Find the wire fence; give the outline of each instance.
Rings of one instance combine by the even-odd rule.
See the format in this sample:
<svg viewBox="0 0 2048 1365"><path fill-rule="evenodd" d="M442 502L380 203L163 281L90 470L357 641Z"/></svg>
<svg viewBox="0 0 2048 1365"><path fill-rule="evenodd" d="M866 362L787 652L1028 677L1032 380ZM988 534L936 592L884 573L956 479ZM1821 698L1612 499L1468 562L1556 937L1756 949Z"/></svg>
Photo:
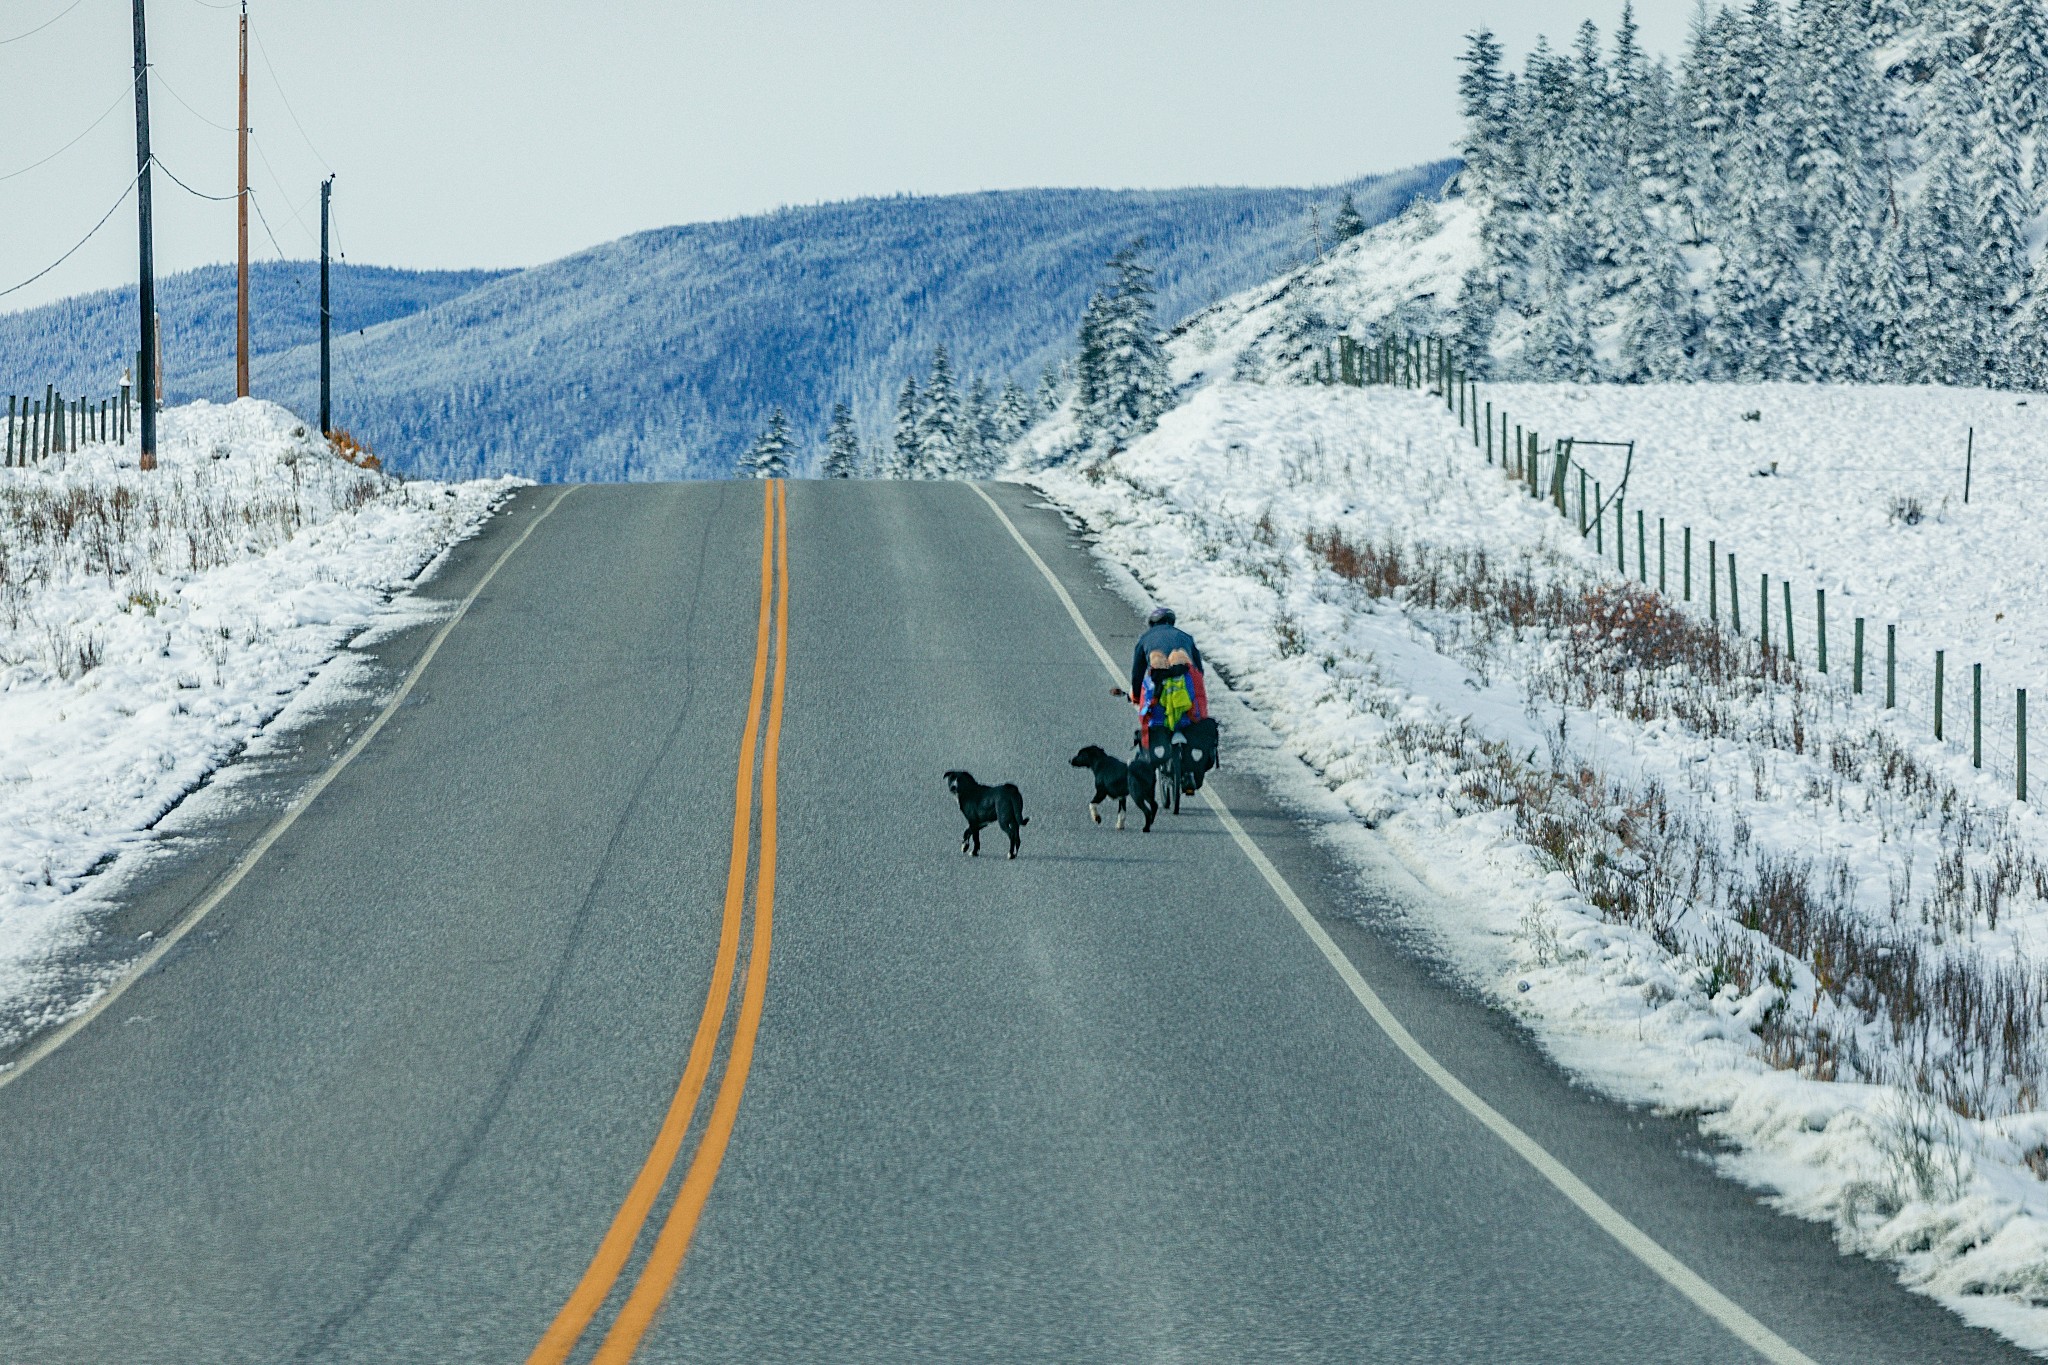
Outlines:
<svg viewBox="0 0 2048 1365"><path fill-rule="evenodd" d="M1655 590L1693 614L1801 665L1845 700L1900 715L1910 728L1967 757L1977 769L2004 779L2020 801L2028 798L2026 690L1897 622L1880 622L1832 611L1824 590L1773 575L1762 565L1746 563L1716 538L1629 504L1626 496L1635 443L1558 438L1548 443L1495 407L1443 339L1389 334L1370 347L1345 335L1311 363L1311 378L1326 384L1404 386L1439 398L1485 459L1533 499L1549 503L1583 535L1595 553L1620 576ZM1621 478L1610 489L1576 454L1581 446L1626 450Z"/></svg>
<svg viewBox="0 0 2048 1365"><path fill-rule="evenodd" d="M130 382L123 381L116 396L98 399L66 397L50 385L40 400L30 395L7 396L4 433L0 433L0 467L23 468L44 463L51 458L92 445L125 443L132 429L134 412Z"/></svg>

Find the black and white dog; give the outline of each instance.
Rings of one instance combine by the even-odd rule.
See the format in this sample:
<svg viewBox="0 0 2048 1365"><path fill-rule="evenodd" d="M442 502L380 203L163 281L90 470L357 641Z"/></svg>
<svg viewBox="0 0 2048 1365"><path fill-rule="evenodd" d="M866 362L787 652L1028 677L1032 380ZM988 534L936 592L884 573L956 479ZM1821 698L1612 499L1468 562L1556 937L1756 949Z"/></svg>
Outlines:
<svg viewBox="0 0 2048 1365"><path fill-rule="evenodd" d="M1089 813L1096 823L1101 823L1102 817L1098 807L1104 800L1114 798L1118 805L1116 828L1123 829L1125 822L1126 800L1133 801L1145 816L1143 831L1150 832L1159 808L1155 796L1154 772L1150 764L1128 764L1108 754L1098 746L1089 745L1082 748L1070 761L1071 766L1088 769L1094 778L1095 790L1087 804Z"/></svg>
<svg viewBox="0 0 2048 1365"><path fill-rule="evenodd" d="M961 845L963 854L979 855L981 830L991 823L996 824L1009 838L1009 858L1016 859L1020 845L1020 829L1030 822L1022 813L1022 794L1015 784L1006 783L995 786L984 786L965 770L949 770L944 775L949 788L957 797L960 809L967 822Z"/></svg>

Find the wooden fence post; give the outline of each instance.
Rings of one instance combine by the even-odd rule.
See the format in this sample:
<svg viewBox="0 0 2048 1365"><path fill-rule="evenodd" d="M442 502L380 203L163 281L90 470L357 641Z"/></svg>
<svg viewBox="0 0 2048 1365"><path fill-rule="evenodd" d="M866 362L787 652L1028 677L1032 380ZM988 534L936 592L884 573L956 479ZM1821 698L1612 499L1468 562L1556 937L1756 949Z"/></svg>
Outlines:
<svg viewBox="0 0 2048 1365"><path fill-rule="evenodd" d="M1739 579L1737 574L1736 555L1731 551L1727 556L1728 570L1728 580L1730 585L1731 627L1734 634L1739 638L1742 630L1740 621L1739 600Z"/></svg>
<svg viewBox="0 0 2048 1365"><path fill-rule="evenodd" d="M1626 523L1623 505L1624 500L1618 493L1615 503L1617 538L1617 569L1625 580L1626 576Z"/></svg>
<svg viewBox="0 0 2048 1365"><path fill-rule="evenodd" d="M1593 485L1594 493L1594 514L1592 518L1592 527L1596 544L1596 552L1604 557L1604 518L1598 514L1601 501L1601 484L1596 480Z"/></svg>
<svg viewBox="0 0 2048 1365"><path fill-rule="evenodd" d="M1974 427L1970 426L1966 439L1966 469L1965 484L1963 492L1963 501L1966 506L1970 500L1973 463L1974 437Z"/></svg>
<svg viewBox="0 0 2048 1365"><path fill-rule="evenodd" d="M1760 643L1765 653L1769 652L1768 625L1769 615L1768 572L1761 574L1760 587Z"/></svg>
<svg viewBox="0 0 2048 1365"><path fill-rule="evenodd" d="M1688 602L1692 600L1692 527L1683 527L1682 600Z"/></svg>
<svg viewBox="0 0 2048 1365"><path fill-rule="evenodd" d="M1854 618L1853 639L1853 680L1852 689L1854 694L1861 695L1863 691L1865 618L1859 616Z"/></svg>
<svg viewBox="0 0 2048 1365"><path fill-rule="evenodd" d="M1667 594L1667 534L1666 519L1660 516L1658 524L1659 528L1658 543L1659 547L1658 562L1657 590L1661 594Z"/></svg>
<svg viewBox="0 0 2048 1365"><path fill-rule="evenodd" d="M1828 673L1826 619L1825 612L1825 589L1816 588L1816 615L1817 635L1816 642L1818 665L1818 671L1823 674Z"/></svg>
<svg viewBox="0 0 2048 1365"><path fill-rule="evenodd" d="M2017 690L2016 701L2016 729L2017 799L2023 802L2027 800L2026 690L2022 688Z"/></svg>
<svg viewBox="0 0 2048 1365"><path fill-rule="evenodd" d="M0 458L0 466L12 466L16 423L16 406L17 400L14 395L10 395L8 401L8 419L6 431L6 443L4 449L4 458Z"/></svg>
<svg viewBox="0 0 2048 1365"><path fill-rule="evenodd" d="M1648 584L1647 559L1646 513L1639 508L1636 517L1638 572L1637 579Z"/></svg>
<svg viewBox="0 0 2048 1365"><path fill-rule="evenodd" d="M1486 425L1485 446L1486 460L1490 467L1494 462L1493 415L1493 406L1490 399L1485 403L1485 415Z"/></svg>

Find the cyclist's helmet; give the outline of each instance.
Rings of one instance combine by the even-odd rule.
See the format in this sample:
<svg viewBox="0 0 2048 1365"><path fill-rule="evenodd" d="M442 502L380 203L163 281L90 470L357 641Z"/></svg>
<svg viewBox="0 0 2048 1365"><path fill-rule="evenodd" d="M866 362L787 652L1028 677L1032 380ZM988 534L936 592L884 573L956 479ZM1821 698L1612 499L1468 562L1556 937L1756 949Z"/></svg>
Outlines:
<svg viewBox="0 0 2048 1365"><path fill-rule="evenodd" d="M1176 621L1175 613L1169 608L1164 606L1155 606L1148 615L1148 625L1173 625Z"/></svg>

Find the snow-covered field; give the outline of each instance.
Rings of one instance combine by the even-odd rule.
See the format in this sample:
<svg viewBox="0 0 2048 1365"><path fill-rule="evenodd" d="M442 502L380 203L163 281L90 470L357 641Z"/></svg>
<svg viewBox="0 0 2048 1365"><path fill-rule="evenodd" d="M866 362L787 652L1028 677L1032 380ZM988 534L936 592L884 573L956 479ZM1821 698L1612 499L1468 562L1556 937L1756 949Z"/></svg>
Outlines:
<svg viewBox="0 0 2048 1365"><path fill-rule="evenodd" d="M2048 494L2036 472L2048 464L2048 400L2037 394L1926 386L1485 384L1481 398L1551 442L1562 437L1637 441L1626 506L1666 520L1670 555L1678 555L1681 526L1695 530L1695 575L1704 574L1706 540L1718 542L1724 603L1727 553L1737 553L1745 625L1753 632L1761 573L1772 575L1774 634L1780 633L1781 579L1792 582L1796 638L1810 659L1815 637L1815 589L1826 589L1832 670L1847 667L1853 617L1867 617L1868 649L1880 668L1884 624L1898 626L1901 702L1931 732L1933 651L1946 651L1945 727L1952 742L1968 738L1972 664L1983 664L1988 760L2010 773L2015 687L2039 697L2048 677ZM1622 470L1622 451L1587 448L1580 457L1612 489ZM1963 502L1967 458L1971 500Z"/></svg>
<svg viewBox="0 0 2048 1365"><path fill-rule="evenodd" d="M1775 1191L1788 1211L1832 1222L1846 1246L1895 1259L1907 1281L2035 1348L2047 1348L2048 1198L2048 1120L2039 1090L2048 1068L2037 962L2048 954L2048 822L1990 790L1961 757L1918 740L1911 724L1733 653L1716 707L1697 700L1712 685L1695 658L1639 667L1600 638L1532 616L1519 628L1454 599L1476 550L1487 556L1475 597L1557 594L1566 618L1616 578L1565 523L1489 471L1435 401L1405 392L1217 383L1204 388L1121 455L1040 473L1040 486L1095 527L1101 550L1174 605L1267 725L1443 899L1424 928L1465 976L1528 1020L1559 1061L1616 1095L1699 1116L1735 1176ZM1402 586L1381 593L1371 570L1343 573L1335 544L1406 557ZM1445 581L1437 606L1422 601L1430 573Z"/></svg>
<svg viewBox="0 0 2048 1365"><path fill-rule="evenodd" d="M267 402L244 400L224 407L200 403L163 414L156 471L137 470L134 446L90 446L33 467L0 469L0 1014L12 1031L37 1024L49 960L90 932L91 873L147 839L143 832L269 722L351 635L395 610L391 598L444 548L478 529L514 480L461 484L401 483L343 463L295 415Z"/></svg>

